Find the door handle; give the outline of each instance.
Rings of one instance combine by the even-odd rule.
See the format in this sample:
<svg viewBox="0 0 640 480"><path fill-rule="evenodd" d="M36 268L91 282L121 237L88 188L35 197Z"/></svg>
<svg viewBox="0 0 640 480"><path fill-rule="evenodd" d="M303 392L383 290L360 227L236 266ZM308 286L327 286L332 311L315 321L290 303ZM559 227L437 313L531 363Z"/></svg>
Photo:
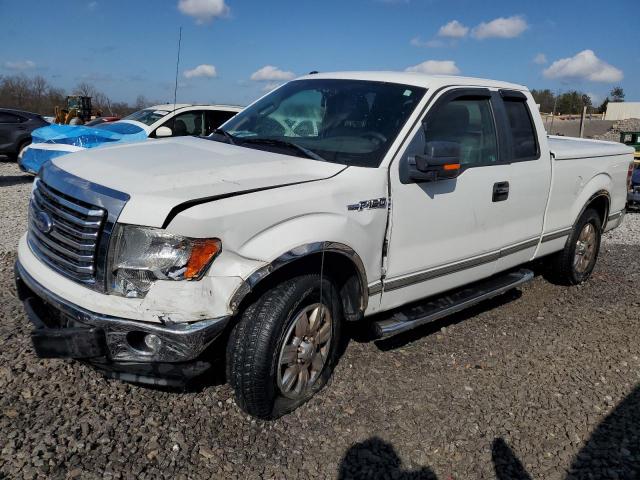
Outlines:
<svg viewBox="0 0 640 480"><path fill-rule="evenodd" d="M498 182L493 185L493 190L492 201L497 202L504 201L508 199L509 191L509 182Z"/></svg>

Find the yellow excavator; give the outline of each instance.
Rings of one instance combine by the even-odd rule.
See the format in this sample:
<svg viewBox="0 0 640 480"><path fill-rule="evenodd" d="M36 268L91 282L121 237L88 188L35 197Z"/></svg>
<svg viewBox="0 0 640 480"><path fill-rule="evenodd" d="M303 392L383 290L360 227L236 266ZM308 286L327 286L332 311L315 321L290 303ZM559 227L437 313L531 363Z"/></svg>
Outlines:
<svg viewBox="0 0 640 480"><path fill-rule="evenodd" d="M91 97L83 96L67 96L67 104L65 109L58 106L55 107L55 118L54 122L57 124L63 124L67 125L72 124L83 124L87 122L91 119L92 112Z"/></svg>

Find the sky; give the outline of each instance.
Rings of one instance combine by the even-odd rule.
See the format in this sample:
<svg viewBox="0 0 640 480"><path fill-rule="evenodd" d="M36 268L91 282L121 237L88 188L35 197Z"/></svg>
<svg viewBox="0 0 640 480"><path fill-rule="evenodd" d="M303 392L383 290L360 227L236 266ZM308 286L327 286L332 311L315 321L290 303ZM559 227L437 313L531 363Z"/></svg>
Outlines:
<svg viewBox="0 0 640 480"><path fill-rule="evenodd" d="M247 104L278 84L310 71L369 70L403 70L493 78L556 91L578 89L590 94L594 104L599 104L615 84L624 87L627 101L640 101L640 48L637 0L526 0L315 0L0 0L0 75L41 74L53 85L70 91L80 82L89 82L115 101L134 102L139 94L160 103L173 101L179 28L182 32L177 101L182 102Z"/></svg>

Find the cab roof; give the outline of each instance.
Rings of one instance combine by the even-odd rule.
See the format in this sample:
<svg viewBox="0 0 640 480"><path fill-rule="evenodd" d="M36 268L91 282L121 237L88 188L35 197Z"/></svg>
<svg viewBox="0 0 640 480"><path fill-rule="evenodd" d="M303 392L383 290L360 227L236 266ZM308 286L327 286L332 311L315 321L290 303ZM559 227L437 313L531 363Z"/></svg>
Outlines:
<svg viewBox="0 0 640 480"><path fill-rule="evenodd" d="M501 81L471 77L444 75L429 75L421 73L407 72L383 71L348 71L344 72L333 72L310 74L297 79L340 79L363 80L385 82L416 86L432 89L449 86L472 86L477 87L500 88L523 91L528 91L528 88L522 85Z"/></svg>
<svg viewBox="0 0 640 480"><path fill-rule="evenodd" d="M145 110L160 110L171 111L178 110L183 108L192 107L206 107L210 109L219 109L231 111L241 111L244 107L234 105L218 104L199 104L177 103L176 104L170 103L165 103L167 104L162 104L146 107Z"/></svg>

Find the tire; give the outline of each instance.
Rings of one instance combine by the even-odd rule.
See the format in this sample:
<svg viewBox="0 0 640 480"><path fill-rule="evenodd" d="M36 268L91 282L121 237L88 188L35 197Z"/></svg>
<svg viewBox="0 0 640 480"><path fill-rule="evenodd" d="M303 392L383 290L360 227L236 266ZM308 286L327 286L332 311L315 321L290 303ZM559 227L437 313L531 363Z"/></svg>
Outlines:
<svg viewBox="0 0 640 480"><path fill-rule="evenodd" d="M286 280L263 293L244 310L239 321L231 333L227 347L227 379L235 391L236 402L241 409L253 416L264 419L274 419L292 411L307 401L327 383L338 360L342 311L337 291L332 282L325 277L320 283L320 275L310 274ZM316 322L307 322L308 330L303 330L305 314ZM313 332L313 326L319 327L317 331ZM329 341L322 343L328 335ZM322 287L322 302L320 297Z"/></svg>
<svg viewBox="0 0 640 480"><path fill-rule="evenodd" d="M565 285L576 285L584 282L589 278L596 264L601 242L602 224L599 214L594 209L587 209L581 216L576 223L571 234L568 239L563 250L555 255L552 262L552 279L557 283Z"/></svg>
<svg viewBox="0 0 640 480"><path fill-rule="evenodd" d="M10 158L13 161L19 161L21 155L23 150L29 145L31 144L31 140L25 140L19 144L15 154L11 155Z"/></svg>

